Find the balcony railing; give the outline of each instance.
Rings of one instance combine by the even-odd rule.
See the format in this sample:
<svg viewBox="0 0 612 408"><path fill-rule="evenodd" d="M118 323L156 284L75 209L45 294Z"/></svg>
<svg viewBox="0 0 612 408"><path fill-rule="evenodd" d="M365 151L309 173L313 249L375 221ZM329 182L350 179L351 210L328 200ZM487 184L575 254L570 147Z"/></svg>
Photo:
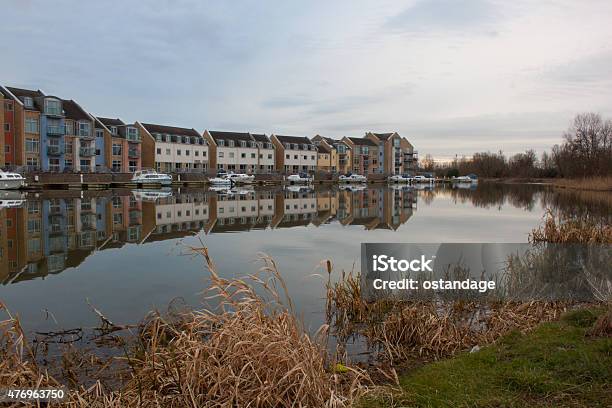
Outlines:
<svg viewBox="0 0 612 408"><path fill-rule="evenodd" d="M90 132L79 130L78 135L78 137L83 138L93 138L93 134Z"/></svg>
<svg viewBox="0 0 612 408"><path fill-rule="evenodd" d="M126 139L131 142L140 142L141 140L140 136L138 135L133 135L127 134Z"/></svg>
<svg viewBox="0 0 612 408"><path fill-rule="evenodd" d="M63 136L65 133L65 127L63 126L47 126L47 135L52 136Z"/></svg>
<svg viewBox="0 0 612 408"><path fill-rule="evenodd" d="M47 154L50 155L60 155L62 154L62 150L60 146L47 146Z"/></svg>
<svg viewBox="0 0 612 408"><path fill-rule="evenodd" d="M79 152L80 156L91 157L91 156L95 156L96 152L95 153L95 148L85 147L81 147L79 150Z"/></svg>
<svg viewBox="0 0 612 408"><path fill-rule="evenodd" d="M136 149L129 149L128 152L128 157L133 158L139 158L140 156L140 152Z"/></svg>

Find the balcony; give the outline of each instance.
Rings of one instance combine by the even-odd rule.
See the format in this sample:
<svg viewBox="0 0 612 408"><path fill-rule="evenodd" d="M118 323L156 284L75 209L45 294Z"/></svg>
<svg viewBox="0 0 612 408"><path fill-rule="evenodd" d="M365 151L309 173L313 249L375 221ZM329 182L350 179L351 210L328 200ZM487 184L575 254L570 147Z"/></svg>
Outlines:
<svg viewBox="0 0 612 408"><path fill-rule="evenodd" d="M47 146L47 154L55 156L60 155L62 154L62 150L60 146Z"/></svg>
<svg viewBox="0 0 612 408"><path fill-rule="evenodd" d="M141 139L139 135L132 135L128 134L127 133L126 138L129 142L141 142Z"/></svg>
<svg viewBox="0 0 612 408"><path fill-rule="evenodd" d="M140 156L140 152L136 149L129 149L128 152L128 157L131 158L139 158Z"/></svg>
<svg viewBox="0 0 612 408"><path fill-rule="evenodd" d="M80 138L85 139L93 139L94 136L93 136L91 132L85 131L83 130L79 130L78 134L76 135Z"/></svg>
<svg viewBox="0 0 612 408"><path fill-rule="evenodd" d="M47 135L50 136L63 136L65 133L65 127L63 126L47 126Z"/></svg>
<svg viewBox="0 0 612 408"><path fill-rule="evenodd" d="M89 157L95 156L96 153L95 148L89 147L81 147L79 150L79 154L80 156Z"/></svg>

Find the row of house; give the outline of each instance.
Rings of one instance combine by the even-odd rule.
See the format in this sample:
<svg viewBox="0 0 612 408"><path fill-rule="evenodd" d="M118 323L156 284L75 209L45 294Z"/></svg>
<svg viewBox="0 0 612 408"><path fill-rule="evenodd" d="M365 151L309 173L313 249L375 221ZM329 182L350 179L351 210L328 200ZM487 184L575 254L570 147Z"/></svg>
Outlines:
<svg viewBox="0 0 612 408"><path fill-rule="evenodd" d="M385 174L414 173L419 155L411 143L396 132L386 133L367 132L364 137L346 137L335 139L318 135L312 138L302 136L272 135L205 130L202 134L194 129L139 122L127 123L118 118L109 118L93 115L74 101L32 90L0 86L0 167L22 167L29 171L58 172L107 172L131 173L142 168L153 168L165 172L192 172L213 173L220 169L248 173L288 173L321 171L334 173Z"/></svg>

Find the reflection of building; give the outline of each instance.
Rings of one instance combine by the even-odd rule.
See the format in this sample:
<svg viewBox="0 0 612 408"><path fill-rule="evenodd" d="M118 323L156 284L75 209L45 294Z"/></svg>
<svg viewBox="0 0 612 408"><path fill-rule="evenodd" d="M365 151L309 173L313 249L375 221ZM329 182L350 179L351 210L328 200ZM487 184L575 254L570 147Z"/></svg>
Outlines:
<svg viewBox="0 0 612 408"><path fill-rule="evenodd" d="M361 225L368 229L396 229L411 217L416 201L415 191L409 188L392 190L384 188L354 191L339 191L335 189L314 190L303 187L288 190L275 189L263 190L238 189L221 193L210 191L191 191L158 198L154 201L141 201L128 190L117 195L108 192L47 192L48 198L27 200L20 208L0 208L0 216L4 221L0 226L0 283L17 282L59 273L80 264L94 252L136 244L180 238L202 232L210 234L271 228L276 229L312 225L316 227L337 221L343 225Z"/></svg>

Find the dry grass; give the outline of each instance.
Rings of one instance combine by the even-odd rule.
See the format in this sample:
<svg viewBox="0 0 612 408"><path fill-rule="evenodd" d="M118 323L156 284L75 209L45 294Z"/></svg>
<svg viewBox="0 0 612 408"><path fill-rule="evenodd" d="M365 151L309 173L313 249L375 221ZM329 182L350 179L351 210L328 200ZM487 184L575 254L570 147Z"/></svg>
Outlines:
<svg viewBox="0 0 612 408"><path fill-rule="evenodd" d="M567 217L555 214L549 210L546 214L543 224L532 231L529 237L530 242L569 243L608 244L612 243L612 226L603 222L597 222L591 219L580 217Z"/></svg>
<svg viewBox="0 0 612 408"><path fill-rule="evenodd" d="M343 365L340 373L335 368L334 361L326 352L324 327L318 336L311 337L304 329L294 312L283 281L271 259L263 258L265 265L258 272L243 279L224 279L217 274L205 248L197 248L198 252L206 259L211 275L211 284L206 297L219 303L218 309L184 313L177 318L165 318L158 314L152 314L142 326L137 340L138 344L123 357L131 368L130 378L122 382L118 388L111 391L98 382L87 388L83 385L73 387L65 406L128 407L342 407L351 406L365 391L364 384L369 382L367 374L361 370ZM59 385L59 381L52 378L38 366L33 356L27 353L23 333L17 320L11 317L0 325L3 342L0 349L0 387L35 385Z"/></svg>
<svg viewBox="0 0 612 408"><path fill-rule="evenodd" d="M602 191L612 191L612 176L608 176L606 177L593 177L589 178L577 179L565 178L556 180L553 182L554 186L564 188L583 190Z"/></svg>

